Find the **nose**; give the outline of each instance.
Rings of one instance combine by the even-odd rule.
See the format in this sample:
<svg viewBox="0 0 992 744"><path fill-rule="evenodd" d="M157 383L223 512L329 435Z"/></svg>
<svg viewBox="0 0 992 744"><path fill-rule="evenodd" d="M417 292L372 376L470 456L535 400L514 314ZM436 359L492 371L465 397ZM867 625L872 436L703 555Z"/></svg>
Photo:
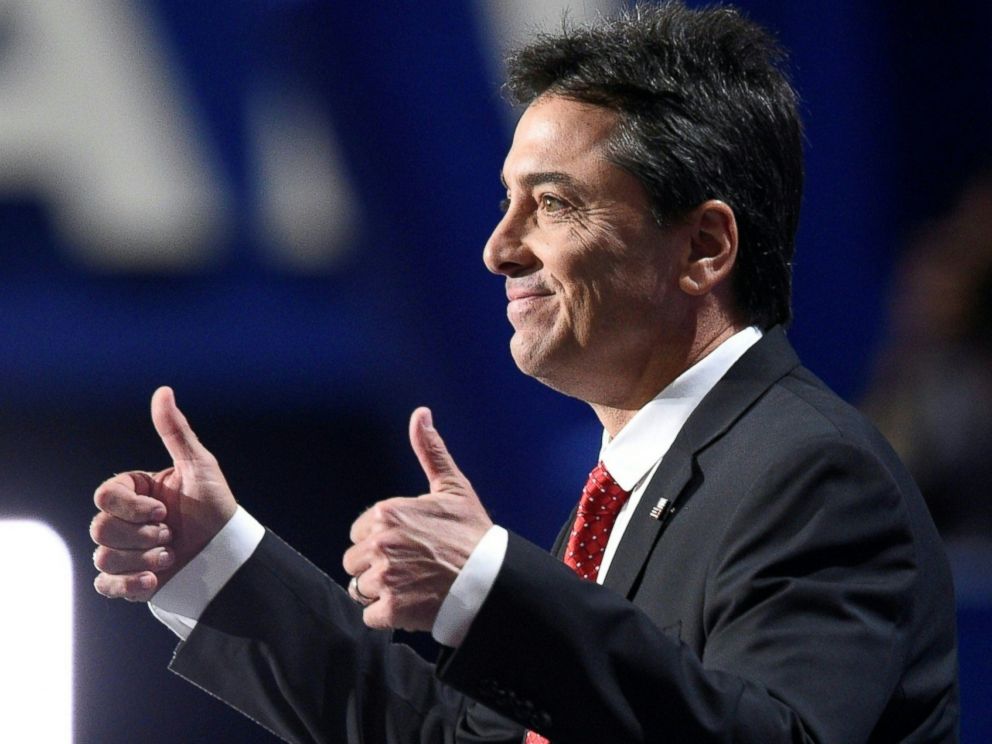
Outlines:
<svg viewBox="0 0 992 744"><path fill-rule="evenodd" d="M494 229L486 243L483 253L483 261L491 273L507 276L517 276L529 273L539 267L539 261L526 244L525 216L516 213L512 205Z"/></svg>

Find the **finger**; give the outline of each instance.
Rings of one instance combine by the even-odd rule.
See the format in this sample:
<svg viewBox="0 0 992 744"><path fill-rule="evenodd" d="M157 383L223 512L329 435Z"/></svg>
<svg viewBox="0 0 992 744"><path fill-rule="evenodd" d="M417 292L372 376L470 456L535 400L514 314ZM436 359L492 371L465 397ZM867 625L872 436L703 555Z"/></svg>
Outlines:
<svg viewBox="0 0 992 744"><path fill-rule="evenodd" d="M424 406L415 410L411 416L409 430L411 446L428 480L432 492L443 490L447 487L463 485L465 479L449 453L443 440L433 425L431 411Z"/></svg>
<svg viewBox="0 0 992 744"><path fill-rule="evenodd" d="M107 547L121 549L147 549L158 546L170 544L172 535L168 527L163 523L136 524L119 519L104 512L100 512L92 519L90 527L90 535L93 542Z"/></svg>
<svg viewBox="0 0 992 744"><path fill-rule="evenodd" d="M366 539L372 535L396 526L402 523L402 512L417 500L407 497L396 497L378 502L370 507L357 518L350 529L350 540L356 544Z"/></svg>
<svg viewBox="0 0 992 744"><path fill-rule="evenodd" d="M368 603L379 601L386 593L386 588L383 583L381 571L374 568L371 568L355 577L356 581L354 583L361 594L371 602Z"/></svg>
<svg viewBox="0 0 992 744"><path fill-rule="evenodd" d="M366 587L363 589L359 583L360 576L354 576L348 583L347 591L352 600L364 607L369 605L376 601L378 597L365 593L370 590Z"/></svg>
<svg viewBox="0 0 992 744"><path fill-rule="evenodd" d="M106 481L101 485L114 484L118 484L137 494L147 496L151 496L155 493L156 483L156 473L137 470L132 470L118 473Z"/></svg>
<svg viewBox="0 0 992 744"><path fill-rule="evenodd" d="M370 568L375 550L374 545L371 545L369 540L364 540L347 549L343 555L342 562L345 572L351 576L356 576L366 571Z"/></svg>
<svg viewBox="0 0 992 744"><path fill-rule="evenodd" d="M166 509L163 503L157 499L135 492L134 488L139 479L133 478L134 474L129 473L117 476L101 484L94 493L94 503L101 511L119 519L134 523L160 522L166 518Z"/></svg>
<svg viewBox="0 0 992 744"><path fill-rule="evenodd" d="M146 572L127 575L115 575L104 573L98 574L94 581L94 587L97 592L109 598L122 598L131 601L148 601L154 594L158 587L158 580L155 574Z"/></svg>
<svg viewBox="0 0 992 744"><path fill-rule="evenodd" d="M135 550L121 550L98 546L93 555L93 563L98 570L110 574L126 574L139 573L145 571L157 571L170 567L174 561L174 555L171 550L164 548L155 548L147 551Z"/></svg>
<svg viewBox="0 0 992 744"><path fill-rule="evenodd" d="M182 412L178 409L172 389L168 387L160 387L154 393L151 402L151 413L154 426L168 452L175 463L186 462L198 462L213 457L199 441Z"/></svg>
<svg viewBox="0 0 992 744"><path fill-rule="evenodd" d="M395 604L391 596L380 596L372 603L366 606L363 611L363 621L367 627L374 629L394 629L397 627L395 615ZM363 583L363 592L367 590Z"/></svg>

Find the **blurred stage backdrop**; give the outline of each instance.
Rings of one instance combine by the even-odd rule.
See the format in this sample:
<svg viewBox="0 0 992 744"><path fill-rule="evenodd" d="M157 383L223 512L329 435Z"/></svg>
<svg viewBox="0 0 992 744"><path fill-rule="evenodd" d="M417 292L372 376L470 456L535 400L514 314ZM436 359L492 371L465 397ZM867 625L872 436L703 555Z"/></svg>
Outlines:
<svg viewBox="0 0 992 744"><path fill-rule="evenodd" d="M502 195L498 175L516 117L500 97L501 53L540 25L557 24L565 7L580 21L612 3L458 0L415 3L314 0L0 0L0 516L46 520L67 540L75 562L75 726L77 742L266 742L273 737L165 671L174 639L144 608L95 596L88 529L94 486L117 470L161 468L167 462L148 419L148 398L156 385L171 384L200 438L218 456L242 505L336 577L351 520L367 505L385 496L418 494L425 485L406 440L407 416L420 403L434 408L436 424L498 522L548 546L596 457L600 432L589 410L518 374L510 358L502 281L486 272L479 257ZM948 346L937 389L956 391L959 369L972 369L971 397L940 408L934 438L970 414L976 426L955 435L988 471L990 443L979 436L989 414L988 278L992 206L980 180L989 163L992 8L985 0L784 2L752 0L742 7L776 31L789 50L806 118L808 183L796 262L794 342L808 365L851 401L883 412L905 409L887 398L906 364ZM992 741L992 594L989 590L987 480L945 529L959 567L965 742ZM923 383L905 394L910 406L933 402ZM938 256L913 275L906 262L926 252ZM20 611L17 596L3 596L4 611Z"/></svg>

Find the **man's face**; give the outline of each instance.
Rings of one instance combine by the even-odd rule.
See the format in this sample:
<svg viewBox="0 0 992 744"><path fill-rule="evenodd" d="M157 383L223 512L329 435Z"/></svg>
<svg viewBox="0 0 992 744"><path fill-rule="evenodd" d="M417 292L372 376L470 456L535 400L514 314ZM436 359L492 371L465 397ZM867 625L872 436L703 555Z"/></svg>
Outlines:
<svg viewBox="0 0 992 744"><path fill-rule="evenodd" d="M502 172L507 191L506 212L485 246L484 260L490 271L507 276L508 317L515 331L510 348L519 369L554 388L589 402L619 407L643 403L632 399L658 390L642 390L664 365L665 337L682 321L677 288L678 230L662 230L653 218L647 192L635 177L607 160L605 146L617 119L609 109L547 95L534 102L521 117Z"/></svg>

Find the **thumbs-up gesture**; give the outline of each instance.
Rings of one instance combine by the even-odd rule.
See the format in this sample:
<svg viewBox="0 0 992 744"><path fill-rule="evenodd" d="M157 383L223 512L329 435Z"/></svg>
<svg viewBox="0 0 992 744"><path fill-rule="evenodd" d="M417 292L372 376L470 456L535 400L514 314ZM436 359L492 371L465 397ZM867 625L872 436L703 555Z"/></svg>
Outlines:
<svg viewBox="0 0 992 744"><path fill-rule="evenodd" d="M90 535L98 545L94 555L94 563L100 572L93 583L97 591L107 597L146 601L174 574L200 552L235 513L237 505L214 456L199 442L177 405L172 389L163 386L154 393L151 403L151 413L154 426L172 460L172 466L158 472L132 471L119 474L101 484L95 491L94 502L100 511L91 522Z"/></svg>
<svg viewBox="0 0 992 744"><path fill-rule="evenodd" d="M366 625L375 628L402 628L408 630L430 630L442 603L456 577L475 547L492 524L469 481L458 468L433 424L430 409L419 408L411 415L410 426L411 445L427 478L430 492L414 498L392 498L373 505L354 522L351 531L353 546L346 551L343 562L346 571L354 577L350 590L353 597L366 605L363 616Z"/></svg>

